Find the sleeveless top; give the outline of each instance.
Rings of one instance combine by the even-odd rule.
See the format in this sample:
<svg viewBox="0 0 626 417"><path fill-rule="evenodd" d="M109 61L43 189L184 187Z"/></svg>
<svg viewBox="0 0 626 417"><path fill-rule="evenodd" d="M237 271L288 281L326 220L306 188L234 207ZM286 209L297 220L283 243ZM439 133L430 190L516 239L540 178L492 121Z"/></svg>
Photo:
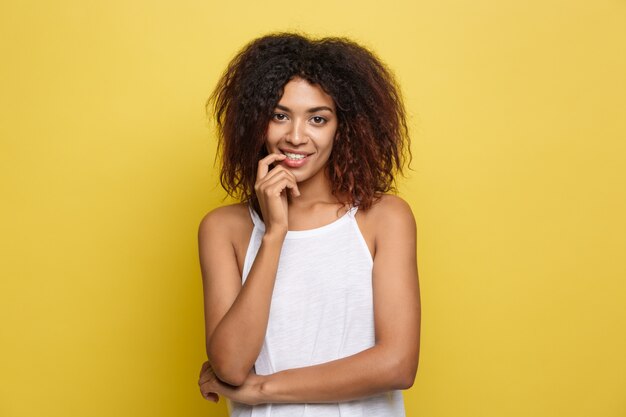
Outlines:
<svg viewBox="0 0 626 417"><path fill-rule="evenodd" d="M257 374L266 375L288 369L320 364L355 354L373 346L375 342L372 285L372 257L355 219L357 208L353 207L332 223L314 229L287 232L280 255L271 304L267 330L262 348L254 366ZM396 390L366 398L341 403L297 404L266 404L251 406L229 401L232 417L405 417L402 393ZM250 209L254 226L244 262L242 281L245 282L260 246L266 228L257 213Z"/></svg>

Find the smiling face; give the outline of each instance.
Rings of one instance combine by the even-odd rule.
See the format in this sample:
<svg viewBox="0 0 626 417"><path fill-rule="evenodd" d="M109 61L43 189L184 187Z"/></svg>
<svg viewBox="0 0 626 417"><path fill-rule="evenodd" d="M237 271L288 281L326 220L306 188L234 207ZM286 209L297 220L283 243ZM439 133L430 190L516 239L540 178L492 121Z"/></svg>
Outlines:
<svg viewBox="0 0 626 417"><path fill-rule="evenodd" d="M284 86L283 94L276 107L268 126L266 140L266 147L269 153L280 153L288 156L281 163L295 175L298 182L306 181L324 175L324 171L331 153L338 124L334 100L317 85L312 84L301 78L294 78Z"/></svg>

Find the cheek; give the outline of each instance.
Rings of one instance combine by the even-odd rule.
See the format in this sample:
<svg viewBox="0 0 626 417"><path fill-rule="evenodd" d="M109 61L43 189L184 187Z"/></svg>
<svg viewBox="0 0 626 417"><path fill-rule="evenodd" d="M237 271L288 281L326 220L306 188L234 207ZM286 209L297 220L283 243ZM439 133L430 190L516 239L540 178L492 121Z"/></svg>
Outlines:
<svg viewBox="0 0 626 417"><path fill-rule="evenodd" d="M265 146L268 151L272 148L275 147L278 141L277 139L277 135L275 129L269 129L268 127L265 138Z"/></svg>
<svg viewBox="0 0 626 417"><path fill-rule="evenodd" d="M335 131L326 138L326 146L328 150L329 153L331 153L334 147L336 136L336 131Z"/></svg>

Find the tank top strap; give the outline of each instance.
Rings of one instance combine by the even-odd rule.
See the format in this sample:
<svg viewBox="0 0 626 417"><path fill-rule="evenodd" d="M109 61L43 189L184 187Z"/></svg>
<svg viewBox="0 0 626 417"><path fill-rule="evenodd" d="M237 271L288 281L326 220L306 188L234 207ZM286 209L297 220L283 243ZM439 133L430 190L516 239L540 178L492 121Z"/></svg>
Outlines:
<svg viewBox="0 0 626 417"><path fill-rule="evenodd" d="M255 228L263 229L266 227L265 226L259 215L256 212L251 205L248 205L249 212Z"/></svg>
<svg viewBox="0 0 626 417"><path fill-rule="evenodd" d="M252 207L251 205L248 205L248 209L252 220L255 227L262 230L265 230L265 225L256 211ZM350 218L355 219L355 216L358 210L358 206L352 205L345 214Z"/></svg>

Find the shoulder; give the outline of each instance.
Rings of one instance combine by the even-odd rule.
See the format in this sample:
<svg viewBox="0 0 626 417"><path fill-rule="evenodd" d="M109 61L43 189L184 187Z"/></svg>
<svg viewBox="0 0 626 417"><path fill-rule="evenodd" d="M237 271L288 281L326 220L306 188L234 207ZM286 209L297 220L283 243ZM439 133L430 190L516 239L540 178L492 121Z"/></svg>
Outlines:
<svg viewBox="0 0 626 417"><path fill-rule="evenodd" d="M378 231L384 231L390 228L396 229L397 227L415 229L415 219L410 205L403 199L397 195L387 194L383 194L380 198L375 201L367 212L368 223L375 225Z"/></svg>
<svg viewBox="0 0 626 417"><path fill-rule="evenodd" d="M214 234L219 234L223 236L232 236L233 232L237 232L251 227L252 223L247 205L242 203L237 203L216 208L207 213L200 221L198 232L199 238L202 239Z"/></svg>
<svg viewBox="0 0 626 417"><path fill-rule="evenodd" d="M408 203L398 196L389 194L384 194L377 198L367 210L359 210L357 213L357 221L363 236L371 252L374 259L381 248L392 246L398 249L397 245L403 245L413 246L416 239L416 225L412 210Z"/></svg>

